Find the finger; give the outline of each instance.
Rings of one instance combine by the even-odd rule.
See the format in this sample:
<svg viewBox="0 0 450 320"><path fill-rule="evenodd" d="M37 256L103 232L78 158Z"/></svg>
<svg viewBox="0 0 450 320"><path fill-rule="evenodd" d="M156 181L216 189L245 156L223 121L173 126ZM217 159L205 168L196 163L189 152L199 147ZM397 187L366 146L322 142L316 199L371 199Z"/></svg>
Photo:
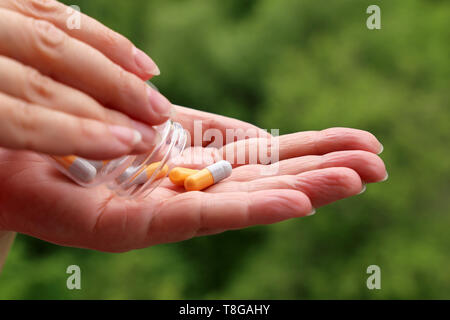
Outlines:
<svg viewBox="0 0 450 320"><path fill-rule="evenodd" d="M211 187L206 191L214 193L231 192L251 192L275 189L288 189L300 191L308 196L314 208L317 208L344 198L359 194L364 186L359 176L354 170L347 168L328 168L306 172L296 175L286 175L282 176L265 178L246 182L226 181Z"/></svg>
<svg viewBox="0 0 450 320"><path fill-rule="evenodd" d="M365 183L371 183L383 181L387 174L384 163L378 155L365 151L338 151L319 156L306 156L293 158L281 161L277 163L268 166L260 165L252 165L242 166L234 169L232 175L227 181L248 181L258 179L265 178L269 175L294 175L308 171L326 168L339 167L346 167L355 170Z"/></svg>
<svg viewBox="0 0 450 320"><path fill-rule="evenodd" d="M150 88L145 82L109 60L103 54L86 44L69 36L48 22L41 20L36 20L8 10L0 9L0 54L18 60L27 65L31 66L54 79L84 92L91 96L105 106L122 112L133 118L149 124L160 124L169 118L172 107L169 101L155 90Z"/></svg>
<svg viewBox="0 0 450 320"><path fill-rule="evenodd" d="M0 93L0 118L2 122L0 129L0 146L12 149L25 149L55 155L67 155L72 154L92 159L110 159L131 153L136 146L141 142L141 136L138 131L125 127L105 124L95 120L80 118L64 113L41 107Z"/></svg>
<svg viewBox="0 0 450 320"><path fill-rule="evenodd" d="M292 190L266 190L251 193L235 192L211 194L200 192L190 192L171 198L164 202L152 218L148 228L147 237L145 244L149 245L164 242L172 242L188 239L196 235L199 230L206 229L236 229L261 224L270 224L292 218L308 215L312 210L312 206L307 196L300 192Z"/></svg>
<svg viewBox="0 0 450 320"><path fill-rule="evenodd" d="M320 131L314 131L300 132L267 139L259 138L238 141L224 146L220 151L224 159L236 166L252 163L253 164L261 163L266 164L269 159L271 162L308 155L320 155L336 151L347 150L361 150L379 154L382 150L382 146L372 134L366 131L356 129L344 128L331 128Z"/></svg>
<svg viewBox="0 0 450 320"><path fill-rule="evenodd" d="M56 1L51 0L47 1L37 0L19 0L15 1L5 0L0 0L0 7L16 11L24 15L38 19L49 21L72 37L77 39L91 46L101 52L107 57L126 70L135 74L144 80L148 80L153 76L159 75L160 71L152 59L143 52L135 47L128 39L116 32L108 28L96 20L84 14L76 12L74 9ZM73 23L79 23L79 25L70 26L70 18L74 19Z"/></svg>
<svg viewBox="0 0 450 320"><path fill-rule="evenodd" d="M282 160L310 155L321 155L342 150L364 150L371 153L376 153L375 150L381 151L382 147L376 138L370 133L362 130L342 128L332 128L321 131L311 132L301 132L278 137L262 138L252 138L231 143L220 149L212 148L203 148L195 146L184 151L182 156L175 160L180 165L192 168L198 168L218 161L224 159L230 162L236 168L242 165L247 169L249 164L266 164L268 160L272 162L275 169L280 165L277 160ZM337 154L326 159L330 161L332 157L336 163L342 162ZM278 170L270 170L266 172L275 172L272 174L277 174ZM253 169L261 169L262 167L253 167ZM320 158L308 158L307 160L316 159ZM350 160L348 156L344 159L345 160Z"/></svg>
<svg viewBox="0 0 450 320"><path fill-rule="evenodd" d="M372 183L385 181L387 177L386 169L384 163L380 157L372 153L364 151L339 151L320 156L306 156L293 158L285 160L269 165L247 165L234 168L231 176L224 182L217 186L218 189L222 185L232 181L245 183L249 181L266 178L271 176L296 175L305 172L320 169L338 167L346 167L352 169L358 173L363 183ZM215 148L210 148L205 149L199 148L190 148L185 150L182 157L176 159L173 165L195 169L202 169L213 163L220 161L220 156ZM171 190L180 190L180 188L175 186L168 180L164 180L160 185Z"/></svg>
<svg viewBox="0 0 450 320"><path fill-rule="evenodd" d="M217 229L201 228L203 229L199 229L195 235L195 237L207 236L216 235L224 232L228 230L224 229Z"/></svg>
<svg viewBox="0 0 450 320"><path fill-rule="evenodd" d="M226 144L240 140L260 137L267 138L271 135L266 131L246 122L235 119L206 112L196 110L180 106L174 106L175 113L172 117L172 120L179 122L190 135L191 145L199 147L202 146L210 146L216 148L221 148Z"/></svg>
<svg viewBox="0 0 450 320"><path fill-rule="evenodd" d="M110 124L125 126L138 130L141 134L145 143L151 148L158 141L155 141L157 134L153 127L133 121L128 117L122 113L101 106L98 102L82 92L57 82L48 77L44 76L37 71L16 61L6 57L0 56L0 92L40 106L71 114L75 116L85 118L97 120Z"/></svg>
<svg viewBox="0 0 450 320"><path fill-rule="evenodd" d="M72 227L81 228L80 232L84 236L72 237L66 232L53 235L51 241L85 247L95 248L99 250L113 252L121 252L162 243L181 241L191 238L204 230L221 229L225 230L245 227L258 224L269 224L292 218L308 215L313 210L308 198L300 192L291 190L271 190L251 193L236 193L212 194L207 196L201 192L184 193L164 201L152 194L150 197L138 202L111 197L101 206L101 212L88 214L84 209L84 217L81 222L78 217L73 218L78 224ZM98 187L91 194L95 195L99 193ZM70 210L69 215L75 214L75 210ZM66 225L68 221L62 221L61 225ZM83 208L84 204L73 205ZM87 199L92 199L93 195L88 195ZM15 225L14 230L22 230ZM47 230L47 234L52 233L56 232ZM91 231L86 234L86 229Z"/></svg>

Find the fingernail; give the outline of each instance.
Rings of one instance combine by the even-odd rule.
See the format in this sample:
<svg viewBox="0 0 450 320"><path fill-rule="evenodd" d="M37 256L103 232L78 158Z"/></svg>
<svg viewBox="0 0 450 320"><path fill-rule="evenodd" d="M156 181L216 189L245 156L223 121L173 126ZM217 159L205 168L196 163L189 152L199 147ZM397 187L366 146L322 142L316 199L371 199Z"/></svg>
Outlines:
<svg viewBox="0 0 450 320"><path fill-rule="evenodd" d="M380 146L381 145L380 151L377 153L380 154L383 152L384 148L384 147L381 143Z"/></svg>
<svg viewBox="0 0 450 320"><path fill-rule="evenodd" d="M142 135L142 139L144 143L145 143L152 146L158 145L161 140L161 137L159 133L153 128L152 127L140 122L132 120L132 124L135 129Z"/></svg>
<svg viewBox="0 0 450 320"><path fill-rule="evenodd" d="M137 66L145 73L148 75L151 75L156 76L160 75L160 71L158 67L154 61L146 54L141 50L134 47L133 50L134 55Z"/></svg>
<svg viewBox="0 0 450 320"><path fill-rule="evenodd" d="M387 172L386 175L384 179L380 181L383 182L385 181L388 180L389 176Z"/></svg>
<svg viewBox="0 0 450 320"><path fill-rule="evenodd" d="M315 214L316 213L316 209L314 207L313 210L308 214L305 216L311 216Z"/></svg>
<svg viewBox="0 0 450 320"><path fill-rule="evenodd" d="M177 112L175 108L173 107L171 108L170 119L174 120L176 117L177 116Z"/></svg>
<svg viewBox="0 0 450 320"><path fill-rule="evenodd" d="M149 80L145 82L147 83L147 84L155 90L159 92L159 90L156 86L155 84L154 84Z"/></svg>
<svg viewBox="0 0 450 320"><path fill-rule="evenodd" d="M358 194L358 195L364 193L365 192L367 188L365 184L363 184L363 186L361 190Z"/></svg>
<svg viewBox="0 0 450 320"><path fill-rule="evenodd" d="M157 91L152 89L151 87L147 87L147 92L151 108L153 109L153 111L160 115L165 117L169 117L171 115L172 109L172 105L167 98L166 98L161 94Z"/></svg>
<svg viewBox="0 0 450 320"><path fill-rule="evenodd" d="M138 131L131 129L127 127L119 126L109 126L110 132L119 140L123 143L129 145L135 145L141 142L142 140L142 135Z"/></svg>

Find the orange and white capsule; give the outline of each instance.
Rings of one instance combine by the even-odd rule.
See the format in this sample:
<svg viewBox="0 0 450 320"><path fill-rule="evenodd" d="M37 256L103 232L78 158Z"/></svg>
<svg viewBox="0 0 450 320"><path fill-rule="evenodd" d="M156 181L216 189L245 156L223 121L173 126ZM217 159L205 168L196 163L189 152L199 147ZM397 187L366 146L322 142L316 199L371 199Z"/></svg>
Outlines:
<svg viewBox="0 0 450 320"><path fill-rule="evenodd" d="M169 178L172 183L178 186L184 186L184 183L186 179L190 176L199 172L199 170L192 169L180 167L174 167L169 173Z"/></svg>
<svg viewBox="0 0 450 320"><path fill-rule="evenodd" d="M187 191L200 191L205 189L227 178L231 175L232 171L232 166L228 161L222 160L190 176L185 179L184 186Z"/></svg>
<svg viewBox="0 0 450 320"><path fill-rule="evenodd" d="M147 166L139 171L138 172L134 166L129 168L117 178L119 183L121 183L130 178L132 184L143 184L149 180L157 169L161 166L161 162L156 162ZM156 180L165 177L169 169L167 165L164 165L157 174L154 179Z"/></svg>
<svg viewBox="0 0 450 320"><path fill-rule="evenodd" d="M98 170L100 170L111 161L107 160L88 160L88 162Z"/></svg>
<svg viewBox="0 0 450 320"><path fill-rule="evenodd" d="M89 183L93 181L97 175L97 171L95 167L90 164L87 160L71 155L72 156L59 157L53 156L55 157L51 157L56 161L62 166L76 179L83 183Z"/></svg>

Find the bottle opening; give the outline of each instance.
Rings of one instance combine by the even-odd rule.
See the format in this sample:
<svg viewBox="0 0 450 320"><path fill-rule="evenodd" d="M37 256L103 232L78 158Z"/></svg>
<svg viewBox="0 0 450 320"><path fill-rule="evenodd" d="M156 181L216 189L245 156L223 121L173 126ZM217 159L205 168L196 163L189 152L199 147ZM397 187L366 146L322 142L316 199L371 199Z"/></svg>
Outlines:
<svg viewBox="0 0 450 320"><path fill-rule="evenodd" d="M64 174L82 186L87 187L92 187L104 184L110 189L114 191L120 196L132 198L148 196L167 177L168 173L174 166L173 160L180 156L183 152L187 141L187 136L185 131L180 124L169 120L165 123L159 126L154 127L159 133L161 137L160 143L152 150L146 154L125 156L118 159L101 161L94 161L75 156L59 157L51 156L47 158Z"/></svg>

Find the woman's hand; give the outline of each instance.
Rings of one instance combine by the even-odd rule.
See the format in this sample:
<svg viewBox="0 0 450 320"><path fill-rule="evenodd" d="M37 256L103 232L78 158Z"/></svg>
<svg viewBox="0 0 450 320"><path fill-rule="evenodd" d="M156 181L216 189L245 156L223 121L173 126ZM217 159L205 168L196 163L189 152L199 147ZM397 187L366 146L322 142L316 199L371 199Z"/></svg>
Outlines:
<svg viewBox="0 0 450 320"><path fill-rule="evenodd" d="M236 165L231 177L203 192L187 192L166 180L144 200L128 200L121 198L102 186L91 189L79 187L62 175L51 165L33 153L4 150L0 151L0 229L21 232L44 240L62 245L88 248L111 252L120 252L162 243L172 242L260 224L269 224L292 218L310 215L314 209L341 199L359 194L364 188L364 184L382 181L388 176L383 162L376 154L382 151L382 146L372 134L360 130L340 128L334 128L321 131L302 132L278 137L280 161L270 166L279 166L272 176L262 175L263 164ZM235 120L177 106L177 119L193 134L194 120L202 119L203 129L213 128L223 132L227 129L256 129L251 125ZM195 147L186 150L186 155L198 152L214 161L227 157L227 148L251 150L250 146L270 137L258 129L255 137L231 143L219 149Z"/></svg>
<svg viewBox="0 0 450 320"><path fill-rule="evenodd" d="M24 149L58 155L74 154L92 159L109 159L133 152L138 153L151 148L158 136L151 125L160 124L169 118L172 107L169 101L156 91L150 88L144 81L160 73L155 63L141 51L135 48L130 41L85 15L81 15L80 29L68 29L67 22L73 11L59 2L50 0L0 0L0 146L12 149Z"/></svg>

